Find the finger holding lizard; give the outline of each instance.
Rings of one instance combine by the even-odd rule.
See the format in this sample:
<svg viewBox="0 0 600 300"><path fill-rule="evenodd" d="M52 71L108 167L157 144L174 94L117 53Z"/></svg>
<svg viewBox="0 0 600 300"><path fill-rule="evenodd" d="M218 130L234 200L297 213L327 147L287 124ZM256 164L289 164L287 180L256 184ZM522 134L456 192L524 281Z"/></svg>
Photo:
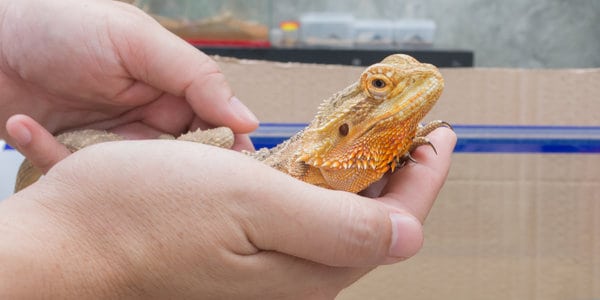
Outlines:
<svg viewBox="0 0 600 300"><path fill-rule="evenodd" d="M195 295L244 292L244 296L273 298L288 294L303 298L314 298L314 293L325 293L328 299L376 265L396 262L414 255L422 244L421 222L407 211L350 193L320 188L297 180L238 153L198 144L151 140L104 143L83 149L61 161L38 183L6 200L0 218L13 224L6 229L19 228L2 235L9 242L0 245L20 249L19 254L6 261L6 274L24 274L23 265L41 266L26 274L31 278L24 292L42 293L61 292L90 295L111 295L141 291L171 298L189 298ZM53 291L32 287L56 278ZM60 261L62 276L47 276L58 271L52 267ZM429 203L435 195L425 192L419 198ZM14 283L21 277L5 276ZM223 281L231 288L223 289ZM436 179L433 184L443 184Z"/></svg>
<svg viewBox="0 0 600 300"><path fill-rule="evenodd" d="M290 205L299 205L289 210L307 216L313 214L318 210L325 214L341 209L351 211L353 218L370 226L390 226L372 219L381 219L389 212L394 240L390 245L395 253L402 253L401 259L407 258L417 253L421 246L423 238L421 226L445 180L450 164L450 157L457 138L453 131L443 128L435 131L428 136L436 147L438 154L426 147L419 147L413 155L419 162L410 164L391 175L380 197L376 199L390 206L391 210L387 212L375 208L372 214L367 213L362 200L348 194L347 199L337 202L319 200L320 205L316 206L307 205L306 200L289 201L288 197L281 196L273 201L279 202L283 200ZM57 142L53 136L33 120L25 116L14 116L7 124L9 134L18 141L19 149L31 163L45 173L55 164L71 153L64 145ZM359 234L361 232L349 229L357 223L353 221L329 226L320 226L321 229L307 232L321 231L323 234L313 235L313 240L323 236L323 241L305 244L304 239L291 239L289 244L282 244L280 240L272 240L265 234L256 234L257 242L265 248L275 247L280 251L307 256L315 252L311 245L323 245L329 237L339 233ZM387 244L384 238L376 242L364 244L362 248L354 248L340 247L336 250L332 250L327 258L322 257L326 255L321 252L320 257L309 257L314 260L333 265L342 265L352 261L360 265L374 263L386 255L386 247L381 247L378 252L369 247L378 244ZM339 236L341 246L352 240L363 240L367 235L374 239L381 236L368 234L359 238L352 236ZM301 227L308 227L323 223L312 220ZM282 235L294 234L291 232L270 235L272 239ZM30 132L29 137L22 137L23 127ZM396 262L398 258L390 257L385 262ZM303 198L307 197L308 190L298 194ZM277 218L270 217L264 220L277 221ZM286 227L275 226L281 230L290 229ZM361 209L351 209L360 205ZM356 214L357 210L364 213ZM266 198L273 196L269 194Z"/></svg>
<svg viewBox="0 0 600 300"><path fill-rule="evenodd" d="M389 178L381 194L383 196L378 199L391 206L405 210L419 219L422 224L424 222L435 200L445 181L449 171L452 152L457 141L457 136L451 129L444 127L440 127L429 134L428 138L435 147L435 152L432 147L423 146L419 147L412 153L412 157L418 162L414 163L410 162L407 165L393 173Z"/></svg>

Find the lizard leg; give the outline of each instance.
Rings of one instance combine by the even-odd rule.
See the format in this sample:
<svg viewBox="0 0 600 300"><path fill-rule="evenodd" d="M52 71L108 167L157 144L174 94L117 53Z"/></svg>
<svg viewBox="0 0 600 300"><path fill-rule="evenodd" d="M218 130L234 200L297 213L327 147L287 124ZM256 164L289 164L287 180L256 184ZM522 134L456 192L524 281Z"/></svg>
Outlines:
<svg viewBox="0 0 600 300"><path fill-rule="evenodd" d="M424 137L436 129L440 127L445 127L449 128L453 130L453 128L451 124L445 121L439 120L435 120L423 125L421 124L420 123L415 136L418 137Z"/></svg>
<svg viewBox="0 0 600 300"><path fill-rule="evenodd" d="M219 147L229 149L233 146L234 140L234 135L231 129L227 127L220 127L211 129L204 130L198 129L194 131L191 131L178 137L177 140L183 141L187 141L205 144Z"/></svg>

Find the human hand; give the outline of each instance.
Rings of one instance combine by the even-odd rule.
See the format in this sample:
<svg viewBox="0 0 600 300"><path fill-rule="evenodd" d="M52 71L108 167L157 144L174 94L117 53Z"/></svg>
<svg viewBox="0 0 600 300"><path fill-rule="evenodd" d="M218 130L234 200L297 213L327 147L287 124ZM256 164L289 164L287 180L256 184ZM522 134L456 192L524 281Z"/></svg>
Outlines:
<svg viewBox="0 0 600 300"><path fill-rule="evenodd" d="M176 135L198 127L228 126L237 134L235 149L252 148L249 139L243 134L255 129L258 122L252 113L235 97L215 62L201 52L163 28L149 16L133 6L114 1L74 0L47 1L43 0L24 0L20 1L0 1L1 26L0 31L0 102L4 108L0 112L0 120L4 121L14 114L23 113L33 117L52 133L78 128L106 129L131 138L154 138L163 133ZM18 147L16 141L7 135L4 128L0 128L0 137ZM31 138L26 135L21 138L27 140Z"/></svg>
<svg viewBox="0 0 600 300"><path fill-rule="evenodd" d="M429 135L439 154L426 147L419 148L413 155L419 162L398 170L390 177L381 197L371 200L349 193L325 190L305 184L233 152L180 142L113 143L84 150L56 165L41 182L16 195L11 205L28 205L26 199L35 199L33 207L44 206L44 216L52 219L47 223L60 225L54 231L59 235L65 232L69 239L56 241L48 238L48 230L44 230L44 252L54 255L49 246L78 247L72 251L84 257L70 258L65 270L77 276L68 280L62 290L72 292L72 286L91 285L89 292L120 293L123 288L122 278L128 278L130 292L142 291L148 295L161 295L178 297L204 295L229 298L237 296L270 298L275 296L297 298L326 296L330 298L377 264L394 262L415 255L422 243L422 224L445 179L449 166L450 156L456 137L449 129L441 128ZM81 268L83 258L98 264L89 266L98 277L89 278ZM33 130L34 141L53 140L51 134L39 135L40 130ZM28 211L27 218L15 215L14 210L11 214L15 220L31 220L40 212ZM36 236L42 226L32 226L25 236ZM40 256L34 265L42 265L47 256ZM33 148L49 143L32 143ZM119 261L117 267L105 261ZM102 161L98 168L90 165ZM129 244L140 245L133 249ZM36 255L33 248L28 253ZM115 275L115 268L122 271Z"/></svg>

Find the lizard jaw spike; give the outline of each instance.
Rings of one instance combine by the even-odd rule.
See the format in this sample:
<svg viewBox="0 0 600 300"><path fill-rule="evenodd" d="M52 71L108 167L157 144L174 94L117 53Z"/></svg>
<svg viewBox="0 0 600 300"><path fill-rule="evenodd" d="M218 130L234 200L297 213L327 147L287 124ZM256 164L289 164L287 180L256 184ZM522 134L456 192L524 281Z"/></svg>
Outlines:
<svg viewBox="0 0 600 300"><path fill-rule="evenodd" d="M322 158L320 157L309 157L306 159L300 159L302 158L295 160L298 162L305 162L306 164L318 167L321 166L322 162Z"/></svg>
<svg viewBox="0 0 600 300"><path fill-rule="evenodd" d="M302 162L308 162L306 161L310 159L310 158L309 154L302 154L304 155L299 155L296 160L297 163Z"/></svg>
<svg viewBox="0 0 600 300"><path fill-rule="evenodd" d="M322 165L323 162L322 158L318 157L314 159L313 164L316 165Z"/></svg>
<svg viewBox="0 0 600 300"><path fill-rule="evenodd" d="M395 158L394 160L390 165L391 172L394 172L398 164L397 163Z"/></svg>
<svg viewBox="0 0 600 300"><path fill-rule="evenodd" d="M376 165L374 161L372 160L371 159L368 163L370 168L374 170L376 169Z"/></svg>

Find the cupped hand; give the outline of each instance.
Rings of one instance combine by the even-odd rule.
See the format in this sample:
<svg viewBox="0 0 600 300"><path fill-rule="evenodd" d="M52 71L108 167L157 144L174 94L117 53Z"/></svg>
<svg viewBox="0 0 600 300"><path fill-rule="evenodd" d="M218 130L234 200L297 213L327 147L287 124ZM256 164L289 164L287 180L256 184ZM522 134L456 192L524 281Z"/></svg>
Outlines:
<svg viewBox="0 0 600 300"><path fill-rule="evenodd" d="M419 162L398 170L379 188L369 191L380 196L372 199L344 192L326 190L303 183L234 152L185 142L169 141L116 142L87 148L57 163L42 181L6 200L5 212L9 211L25 239L17 239L27 245L15 244L40 259L29 263L41 266L48 256L65 262L59 269L67 280L62 291L76 293L88 290L91 294L158 295L181 298L202 295L224 298L283 298L332 297L376 265L396 262L415 255L423 244L422 225L446 177L456 136L447 128L439 128L429 135L438 152L438 156L428 147L419 147L412 156ZM52 146L53 137L34 124L34 140L49 143L32 143L31 147ZM37 255L35 242L43 241L43 254ZM87 288L73 290L74 286Z"/></svg>
<svg viewBox="0 0 600 300"><path fill-rule="evenodd" d="M130 138L154 138L163 133L176 135L198 127L228 126L239 134L235 148L251 148L247 136L241 134L254 130L258 124L256 118L234 95L215 62L207 56L163 28L150 17L135 7L116 1L86 0L64 0L58 1L24 0L20 1L0 1L0 41L0 98L4 108L0 112L0 120L5 120L14 114L23 113L33 117L52 133L78 128L108 129ZM4 128L0 128L0 138L5 138L14 146L15 140L7 136ZM29 140L25 134L22 139Z"/></svg>

